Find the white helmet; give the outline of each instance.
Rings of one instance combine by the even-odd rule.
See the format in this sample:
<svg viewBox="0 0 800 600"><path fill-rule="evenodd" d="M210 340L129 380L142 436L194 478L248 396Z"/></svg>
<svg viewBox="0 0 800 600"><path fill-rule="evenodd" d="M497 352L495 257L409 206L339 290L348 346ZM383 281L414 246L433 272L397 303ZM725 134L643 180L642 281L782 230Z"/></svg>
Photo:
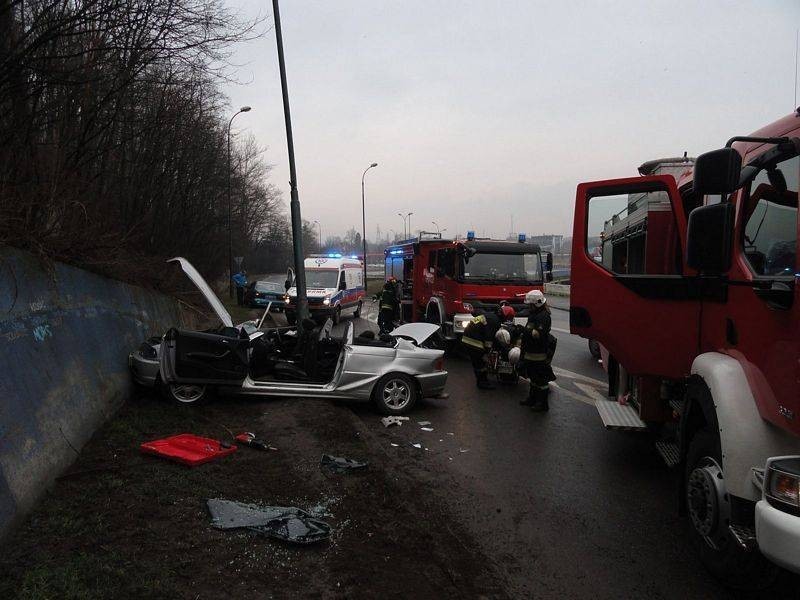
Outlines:
<svg viewBox="0 0 800 600"><path fill-rule="evenodd" d="M519 347L515 347L509 350L508 355L509 362L513 365L518 363L521 357L521 350Z"/></svg>
<svg viewBox="0 0 800 600"><path fill-rule="evenodd" d="M506 346L510 345L511 339L510 333L507 329L499 328L495 335L495 340L501 344L501 345Z"/></svg>
<svg viewBox="0 0 800 600"><path fill-rule="evenodd" d="M540 307L545 305L546 301L544 294L539 290L530 290L525 296L525 303L533 305L536 307Z"/></svg>

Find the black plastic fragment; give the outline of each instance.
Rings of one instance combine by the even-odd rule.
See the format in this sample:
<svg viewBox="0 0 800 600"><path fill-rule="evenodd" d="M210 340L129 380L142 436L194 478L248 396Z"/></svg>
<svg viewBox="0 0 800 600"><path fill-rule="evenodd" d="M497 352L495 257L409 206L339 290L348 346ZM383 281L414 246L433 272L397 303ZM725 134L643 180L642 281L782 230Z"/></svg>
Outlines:
<svg viewBox="0 0 800 600"><path fill-rule="evenodd" d="M363 470L367 467L369 463L356 461L352 459L323 454L320 463L320 468L328 471L332 473L342 473Z"/></svg>

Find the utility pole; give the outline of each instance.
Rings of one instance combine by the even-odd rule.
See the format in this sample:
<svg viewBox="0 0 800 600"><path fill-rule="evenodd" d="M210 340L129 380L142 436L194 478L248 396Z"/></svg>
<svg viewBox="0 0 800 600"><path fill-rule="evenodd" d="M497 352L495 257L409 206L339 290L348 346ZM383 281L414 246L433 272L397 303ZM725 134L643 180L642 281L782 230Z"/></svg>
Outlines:
<svg viewBox="0 0 800 600"><path fill-rule="evenodd" d="M366 291L367 279L367 245L366 238L365 215L365 174L371 169L377 166L377 163L373 163L365 169L362 175L362 180L361 184L362 190L362 233L363 255L363 282L364 288Z"/></svg>
<svg viewBox="0 0 800 600"><path fill-rule="evenodd" d="M297 307L296 311L298 331L302 332L303 322L309 315L304 264L304 257L302 237L302 222L298 191L289 100L278 0L272 0L282 93L286 131L290 174L290 205L295 271L295 285L297 293Z"/></svg>

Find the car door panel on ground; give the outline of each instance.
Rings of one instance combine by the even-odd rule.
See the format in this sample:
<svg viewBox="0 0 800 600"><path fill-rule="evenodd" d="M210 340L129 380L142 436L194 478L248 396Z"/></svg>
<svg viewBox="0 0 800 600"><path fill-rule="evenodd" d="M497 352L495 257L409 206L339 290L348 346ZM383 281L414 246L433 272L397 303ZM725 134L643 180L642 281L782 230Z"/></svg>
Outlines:
<svg viewBox="0 0 800 600"><path fill-rule="evenodd" d="M571 332L599 341L631 374L679 377L688 372L697 349L699 305L683 274L683 253L686 218L673 176L649 176L584 183L578 185L573 238L571 305ZM629 344L632 334L648 342L643 345ZM685 326L665 326L666 323L683 323Z"/></svg>

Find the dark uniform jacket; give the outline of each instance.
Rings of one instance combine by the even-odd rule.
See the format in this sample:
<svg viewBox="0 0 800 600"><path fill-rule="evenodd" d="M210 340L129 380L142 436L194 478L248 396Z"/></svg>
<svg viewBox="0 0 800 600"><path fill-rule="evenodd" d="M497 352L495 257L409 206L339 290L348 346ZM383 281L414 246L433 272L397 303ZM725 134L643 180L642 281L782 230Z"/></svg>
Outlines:
<svg viewBox="0 0 800 600"><path fill-rule="evenodd" d="M382 291L379 300L379 310L389 310L393 312L397 309L398 303L396 293L393 287L388 289L385 287Z"/></svg>
<svg viewBox="0 0 800 600"><path fill-rule="evenodd" d="M462 336L462 343L476 349L487 350L491 348L494 337L501 323L499 317L493 313L488 313L477 316L475 316L466 327Z"/></svg>
<svg viewBox="0 0 800 600"><path fill-rule="evenodd" d="M522 359L526 361L543 361L547 360L548 349L551 326L551 316L548 310L540 310L529 315L522 337Z"/></svg>

